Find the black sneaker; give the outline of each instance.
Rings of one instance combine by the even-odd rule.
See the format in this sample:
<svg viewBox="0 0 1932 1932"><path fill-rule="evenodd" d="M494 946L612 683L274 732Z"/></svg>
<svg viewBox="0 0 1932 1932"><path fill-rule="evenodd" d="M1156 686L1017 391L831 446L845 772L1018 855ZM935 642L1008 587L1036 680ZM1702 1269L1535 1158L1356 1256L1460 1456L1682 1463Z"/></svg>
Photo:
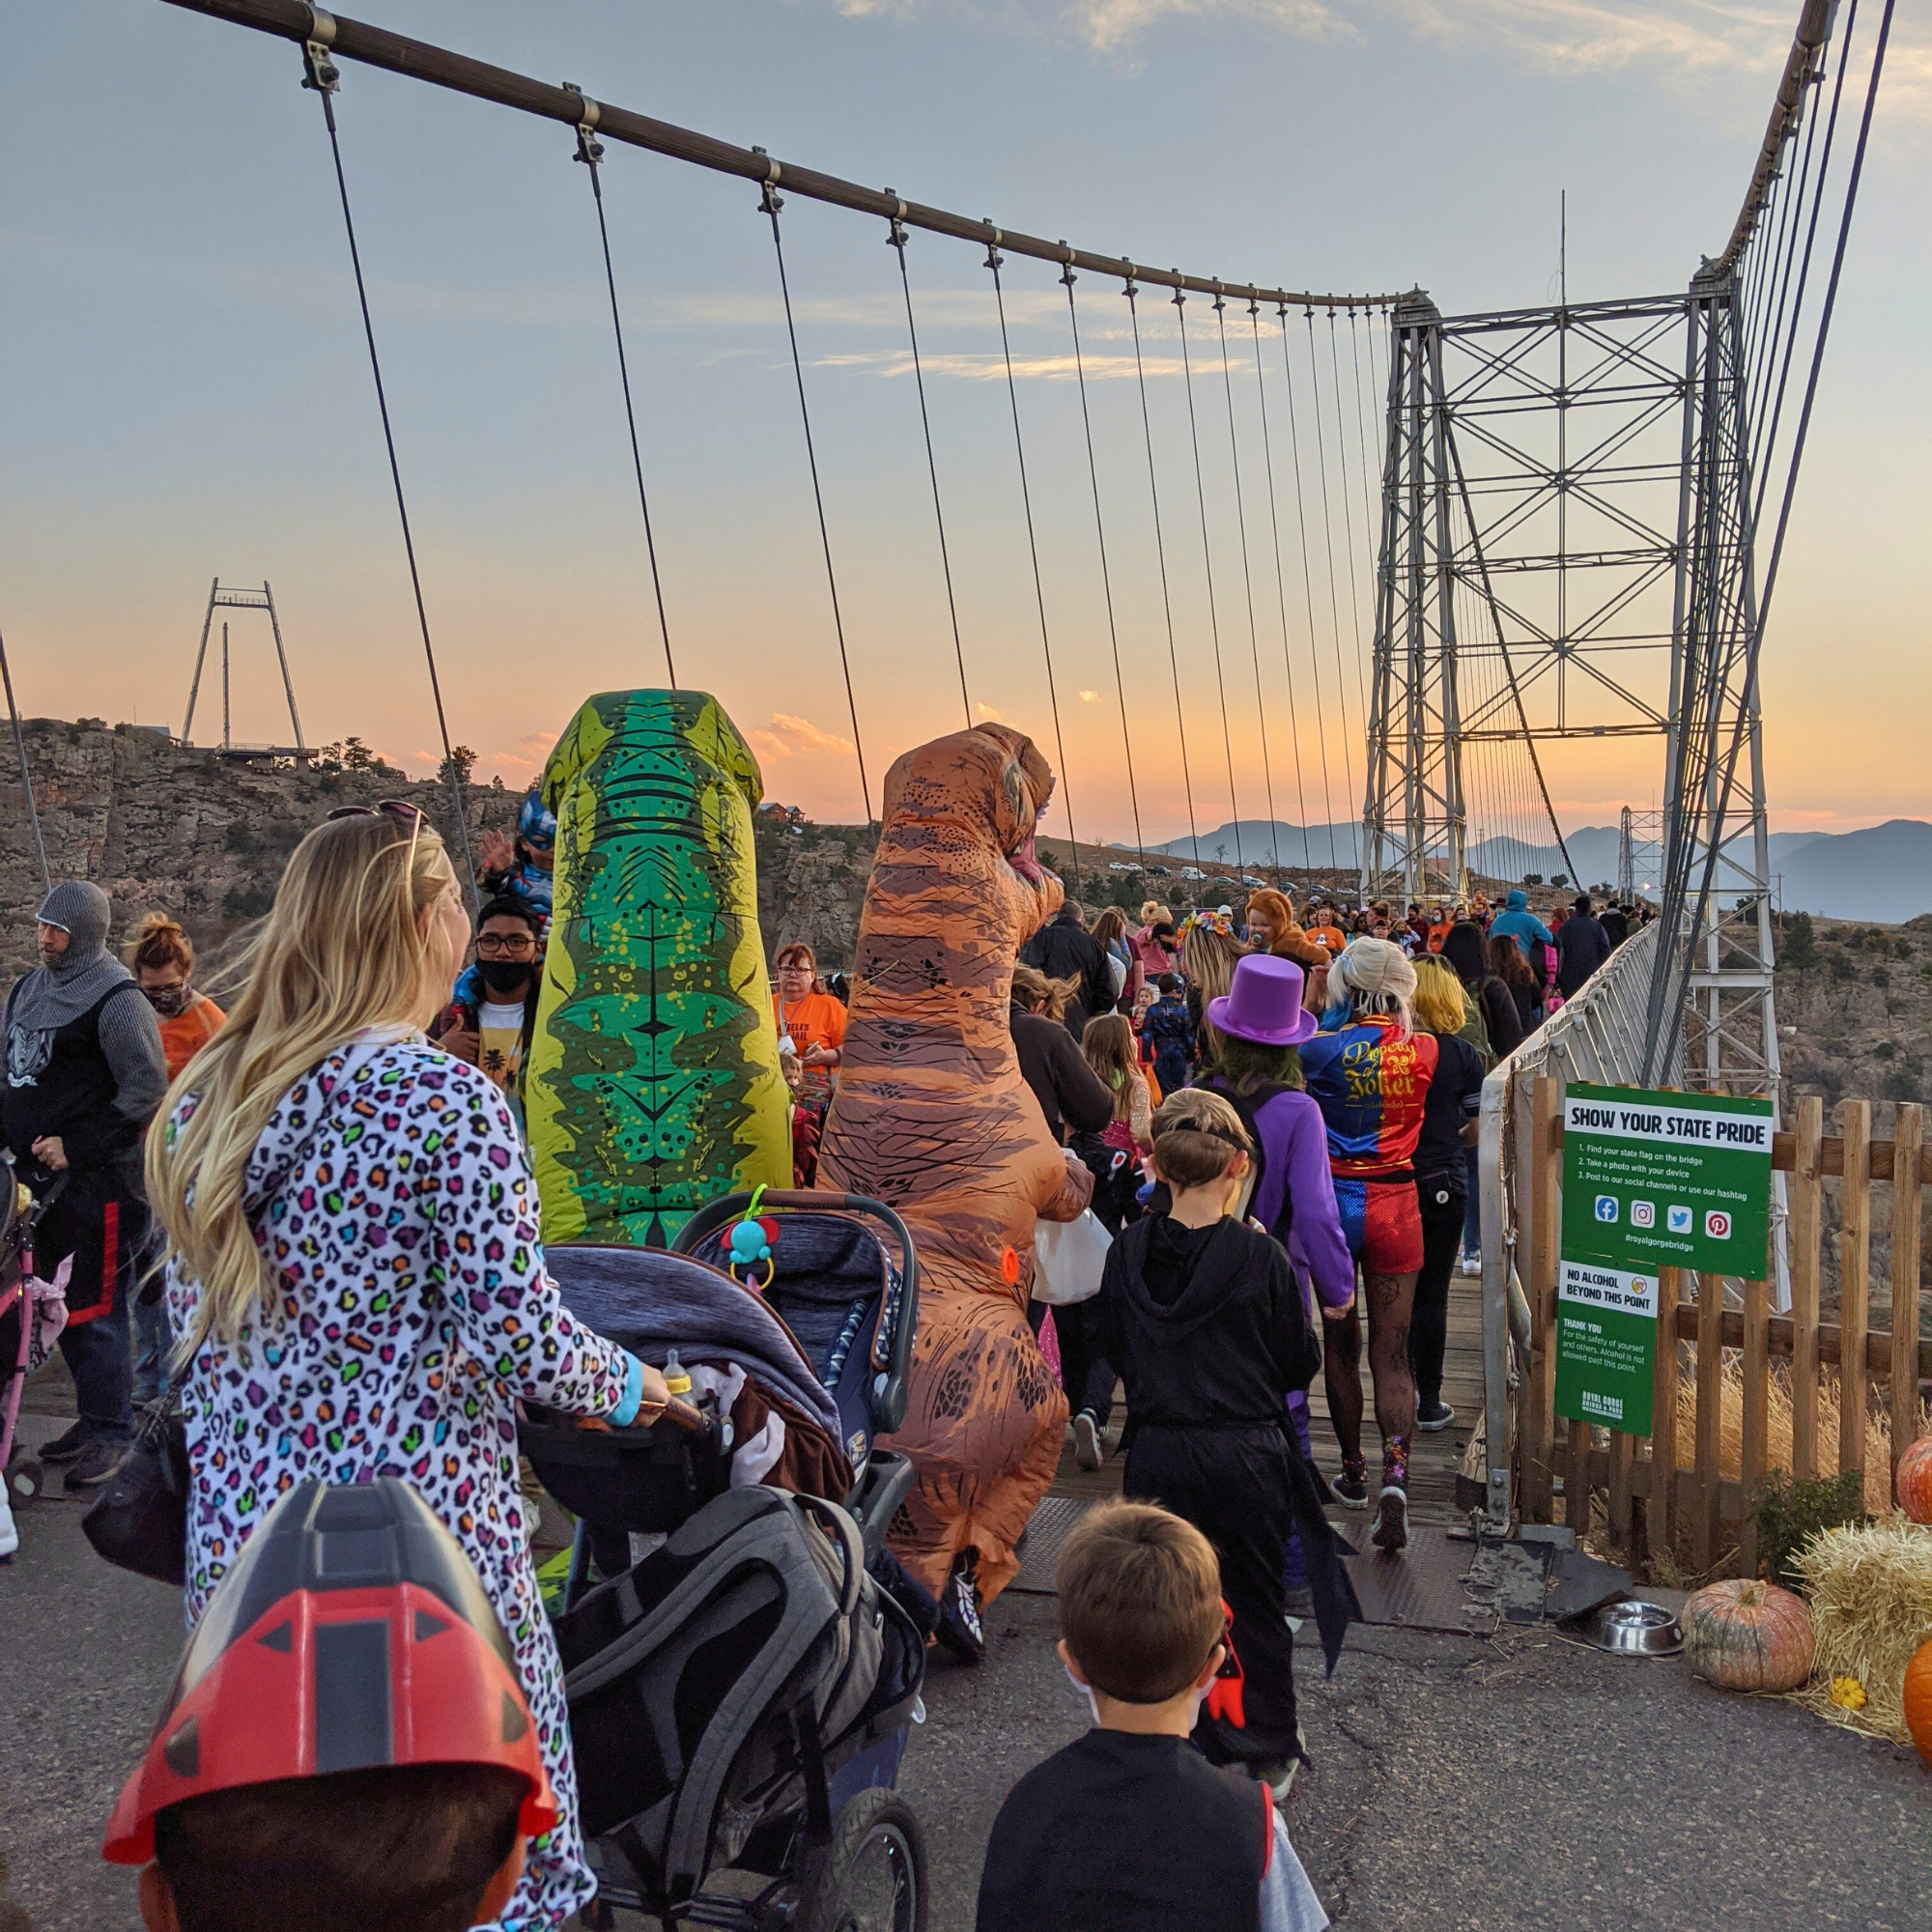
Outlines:
<svg viewBox="0 0 1932 1932"><path fill-rule="evenodd" d="M1406 1491L1392 1482L1382 1488L1378 1501L1377 1524L1372 1534L1372 1542L1385 1552L1396 1553L1405 1548L1408 1541Z"/></svg>
<svg viewBox="0 0 1932 1932"><path fill-rule="evenodd" d="M1366 1460L1358 1463L1345 1463L1341 1476L1333 1480L1330 1487L1337 1501L1351 1509L1362 1509L1367 1507L1369 1496Z"/></svg>
<svg viewBox="0 0 1932 1932"><path fill-rule="evenodd" d="M72 1426L43 1446L38 1453L40 1462L55 1464L71 1462L79 1457L94 1438L92 1433L84 1422L76 1421Z"/></svg>
<svg viewBox="0 0 1932 1932"><path fill-rule="evenodd" d="M1455 1420L1456 1410L1437 1399L1432 1402L1418 1403L1416 1426L1419 1430L1433 1432L1442 1431Z"/></svg>
<svg viewBox="0 0 1932 1932"><path fill-rule="evenodd" d="M984 1659L984 1641L979 1598L969 1556L956 1567L943 1594L936 1634L940 1642L963 1662L977 1664Z"/></svg>
<svg viewBox="0 0 1932 1932"><path fill-rule="evenodd" d="M79 1455L71 1462L66 1473L65 1492L70 1494L101 1486L116 1472L128 1454L129 1444L96 1437L89 1441Z"/></svg>
<svg viewBox="0 0 1932 1932"><path fill-rule="evenodd" d="M1076 1462L1082 1470L1096 1471L1101 1467L1105 1453L1099 1427L1092 1411L1083 1409L1074 1416L1073 1423Z"/></svg>

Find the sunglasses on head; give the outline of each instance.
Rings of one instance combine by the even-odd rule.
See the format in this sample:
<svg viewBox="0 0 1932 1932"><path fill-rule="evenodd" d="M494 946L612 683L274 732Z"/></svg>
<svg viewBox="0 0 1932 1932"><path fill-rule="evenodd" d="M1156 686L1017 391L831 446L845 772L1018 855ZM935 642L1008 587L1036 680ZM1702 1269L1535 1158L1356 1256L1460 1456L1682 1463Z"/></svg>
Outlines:
<svg viewBox="0 0 1932 1932"><path fill-rule="evenodd" d="M363 816L387 817L414 837L420 830L424 815L419 808L403 801L384 799L372 806L355 805L337 808L327 814L326 822Z"/></svg>

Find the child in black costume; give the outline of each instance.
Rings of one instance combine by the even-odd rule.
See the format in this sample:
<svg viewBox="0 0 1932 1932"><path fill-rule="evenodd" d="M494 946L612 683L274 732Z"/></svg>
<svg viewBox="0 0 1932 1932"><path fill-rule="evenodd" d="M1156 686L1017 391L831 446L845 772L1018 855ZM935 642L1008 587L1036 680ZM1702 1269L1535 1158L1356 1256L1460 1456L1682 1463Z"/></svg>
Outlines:
<svg viewBox="0 0 1932 1932"><path fill-rule="evenodd" d="M1361 1614L1338 1559L1339 1543L1321 1512L1316 1480L1288 1425L1287 1398L1319 1373L1321 1350L1282 1245L1234 1216L1253 1149L1235 1107L1214 1092L1194 1089L1169 1097L1154 1116L1152 1163L1172 1197L1168 1210L1128 1226L1110 1251L1100 1298L1109 1321L1108 1355L1124 1382L1128 1413L1123 1495L1156 1501L1197 1526L1214 1547L1245 1677L1244 1722L1204 1714L1194 1738L1212 1761L1240 1764L1284 1798L1304 1756L1292 1674L1293 1635L1285 1620L1284 1555L1291 1531L1299 1530L1324 1649L1331 1670L1348 1622Z"/></svg>

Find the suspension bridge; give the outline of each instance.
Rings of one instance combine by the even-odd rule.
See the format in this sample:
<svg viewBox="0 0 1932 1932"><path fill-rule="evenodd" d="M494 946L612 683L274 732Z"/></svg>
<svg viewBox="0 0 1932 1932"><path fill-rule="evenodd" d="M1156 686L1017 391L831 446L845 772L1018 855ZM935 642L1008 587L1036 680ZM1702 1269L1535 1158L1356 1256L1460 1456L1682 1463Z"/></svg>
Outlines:
<svg viewBox="0 0 1932 1932"><path fill-rule="evenodd" d="M1191 857L1226 809L1236 870L1354 876L1362 891L1455 897L1516 852L1564 848L1550 775L1580 744L1657 738L1662 804L1655 870L1665 930L1644 991L1643 1076L1689 1063L1700 1084L1776 1094L1777 1056L1757 673L1882 75L1895 0L1804 0L1731 234L1675 294L1555 304L1445 318L1422 290L1326 291L1191 272L1015 230L840 178L294 0L168 0L169 5L292 43L291 77L318 97L445 771L460 787L425 582L356 226L354 130L344 131L345 69L367 66L560 125L559 167L582 166L592 197L629 471L651 598L644 617L668 683L678 682L677 556L666 554L652 505L673 485L654 469L647 378L636 367L605 202L623 191L611 149L634 148L747 183L746 216L767 229L823 591L817 621L843 707L865 813L877 805L866 694L854 668L847 612L867 557L843 538L821 461L826 399L801 348L786 245L786 202L806 198L878 224L895 256L944 627L908 646L935 730L976 717L974 667L929 403L912 236L967 245L986 277L1058 788L1053 817L1079 864L1083 806L1103 775L1066 755L1066 605L1042 563L1042 421L1016 378L1008 298L1018 272L1058 285L1078 407L1078 460L1118 729L1118 765L1143 867L1150 746L1176 756ZM1089 382L1096 302L1124 298L1133 382ZM1140 461L1127 468L1096 456L1095 418L1124 410Z"/></svg>

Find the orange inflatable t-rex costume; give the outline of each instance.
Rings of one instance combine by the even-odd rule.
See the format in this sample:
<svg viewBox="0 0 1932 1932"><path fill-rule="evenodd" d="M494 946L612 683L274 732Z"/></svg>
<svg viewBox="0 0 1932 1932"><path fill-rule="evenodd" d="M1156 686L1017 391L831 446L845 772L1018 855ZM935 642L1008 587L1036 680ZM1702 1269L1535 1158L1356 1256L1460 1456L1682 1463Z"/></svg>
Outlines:
<svg viewBox="0 0 1932 1932"><path fill-rule="evenodd" d="M1022 1078L1009 1028L1009 989L1016 950L1060 908L1065 889L1034 858L1034 831L1055 779L1032 741L1005 725L982 724L912 750L895 762L886 780L881 838L866 896L841 1068L820 1152L818 1185L875 1195L901 1213L917 1243L923 1287L908 1415L890 1444L914 1462L918 1483L892 1529L895 1553L938 1597L963 1554L976 1550L979 1598L989 1602L1018 1571L1012 1547L1056 1472L1068 1408L1026 1323L1036 1219L1077 1219L1093 1192L1091 1173L1066 1161Z"/></svg>

